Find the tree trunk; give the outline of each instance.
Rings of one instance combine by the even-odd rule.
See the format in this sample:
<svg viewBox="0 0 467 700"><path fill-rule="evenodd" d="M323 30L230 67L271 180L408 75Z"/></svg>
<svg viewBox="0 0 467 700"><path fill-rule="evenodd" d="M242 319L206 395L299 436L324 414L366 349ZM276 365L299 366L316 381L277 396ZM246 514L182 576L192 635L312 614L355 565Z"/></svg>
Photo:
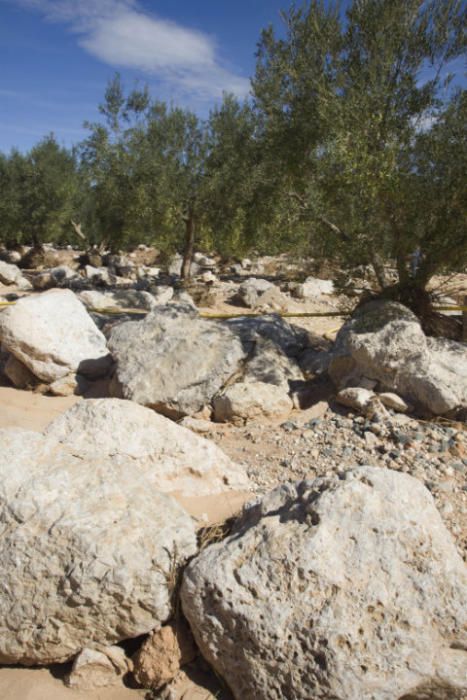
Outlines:
<svg viewBox="0 0 467 700"><path fill-rule="evenodd" d="M191 266L194 253L195 237L195 222L193 212L190 212L185 220L185 245L181 273L181 278L184 280L188 280L191 275Z"/></svg>
<svg viewBox="0 0 467 700"><path fill-rule="evenodd" d="M388 286L384 264L380 257L376 253L372 253L372 266L376 276L379 285L382 291Z"/></svg>
<svg viewBox="0 0 467 700"><path fill-rule="evenodd" d="M404 254L398 253L396 261L396 264L398 275L399 286L402 288L408 286L410 279L407 268L407 266Z"/></svg>

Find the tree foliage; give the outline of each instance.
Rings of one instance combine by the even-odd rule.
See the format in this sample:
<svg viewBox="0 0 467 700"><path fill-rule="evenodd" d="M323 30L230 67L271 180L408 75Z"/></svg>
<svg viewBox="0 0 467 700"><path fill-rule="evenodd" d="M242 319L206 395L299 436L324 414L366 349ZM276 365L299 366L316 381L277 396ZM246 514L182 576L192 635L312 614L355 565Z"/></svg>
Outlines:
<svg viewBox="0 0 467 700"><path fill-rule="evenodd" d="M54 137L50 135L37 144L26 156L14 151L7 157L3 157L0 161L1 194L0 201L0 220L3 239L10 242L29 242L37 244L47 241L56 241L65 240L71 229L70 220L76 207L77 191L76 162L73 154L58 145Z"/></svg>
<svg viewBox="0 0 467 700"><path fill-rule="evenodd" d="M464 50L465 9L459 0L354 0L344 17L338 6L314 0L307 5L292 8L283 15L286 29L285 38L277 38L271 28L263 32L258 53L258 62L254 86L256 102L263 119L273 161L279 165L291 198L296 203L296 226L302 226L315 249L348 265L372 263L382 286L386 285L381 262L396 259L401 285L426 285L431 275L454 260L467 262L467 244L460 230L465 221L459 211L456 225L449 218L452 206L460 204L462 183L456 179L466 164L463 145L455 154L450 151L461 135L460 126L463 98L449 95L450 75L445 72ZM409 255L418 249L421 263L415 279L410 279ZM454 160L449 174L446 165L452 156ZM438 176L430 183L429 171Z"/></svg>
<svg viewBox="0 0 467 700"><path fill-rule="evenodd" d="M107 86L98 121L86 124L89 135L71 153L58 145L53 137L47 137L27 154L16 152L0 157L0 241L71 240L70 219L78 220L90 243L100 243L115 250L141 242L150 243L169 253L184 250L186 275L194 245L228 255L242 255L252 249L270 252L306 252L313 257L332 260L344 267L372 264L382 287L386 286L384 263L395 261L400 289L423 288L437 271L463 268L467 263L465 173L467 169L465 91L457 89L450 73L465 52L465 4L460 0L352 0L345 13L337 1L311 0L283 12L283 31L278 35L271 27L263 30L258 47L252 99L242 102L228 94L205 120L188 110L153 99L145 87L126 92L118 75Z"/></svg>

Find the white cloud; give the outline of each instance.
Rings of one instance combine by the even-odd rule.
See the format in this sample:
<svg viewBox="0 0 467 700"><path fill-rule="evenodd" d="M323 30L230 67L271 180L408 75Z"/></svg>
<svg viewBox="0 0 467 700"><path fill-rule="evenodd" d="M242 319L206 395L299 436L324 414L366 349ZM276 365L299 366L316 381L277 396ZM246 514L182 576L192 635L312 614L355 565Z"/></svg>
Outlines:
<svg viewBox="0 0 467 700"><path fill-rule="evenodd" d="M202 100L209 100L221 96L224 90L240 96L246 95L249 89L249 80L225 68L219 58L215 40L206 34L157 17L150 16L141 9L136 0L17 0L19 4L40 11L49 20L64 23L77 34L79 45L89 53L105 63L118 68L130 68L139 70L163 82L173 93Z"/></svg>

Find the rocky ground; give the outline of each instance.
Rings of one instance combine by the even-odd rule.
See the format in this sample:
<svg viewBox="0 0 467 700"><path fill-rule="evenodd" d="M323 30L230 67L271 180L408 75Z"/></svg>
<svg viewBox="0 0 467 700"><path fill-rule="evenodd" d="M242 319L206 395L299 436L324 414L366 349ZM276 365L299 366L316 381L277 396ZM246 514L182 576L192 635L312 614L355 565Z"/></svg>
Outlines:
<svg viewBox="0 0 467 700"><path fill-rule="evenodd" d="M129 256L115 256L109 261L96 254L78 264L76 251L68 250L62 254L49 249L46 261L31 257L30 269L16 269L17 255L4 255L8 261L0 264L0 300L8 310L8 303L26 295L35 303L18 307L21 313L4 315L1 325L4 352L0 352L0 428L20 427L33 431L38 446L24 457L20 439L8 431L3 437L5 454L27 475L32 468L49 480L48 472L62 474L71 503L66 507L80 532L82 517L73 504L81 500L86 504L93 489L105 488L105 500L114 499L119 541L130 537L126 516L125 496L130 492L135 503L141 498L140 487L157 503L161 491L172 496L191 515L201 536L202 550L194 564L194 589L185 584L184 604L204 656L228 681L235 697L282 697L273 682L261 678L264 668L259 669L257 691L254 673L244 696L232 682L231 669L244 663L230 647L230 636L222 641L223 650L216 649L218 626L229 626L221 603L211 602L216 625L210 630L197 617L212 592L211 570L222 577L237 549L236 536L205 549L206 545L225 537L229 529L221 524L239 512L244 503L257 498L280 508L282 528L290 520L287 510L295 497L297 512L304 507L301 494L267 496L277 486L321 478L320 493L335 493L343 512L327 513L324 495L319 517L314 514L315 495L297 522L310 517L310 526L318 526L320 518L340 527L348 512L356 510L349 525L362 519L362 534L372 521L375 534L378 530L369 511L358 505L367 498L364 488L357 485L358 499L347 501L345 475L368 464L381 474L380 492L388 503L387 522L407 519L418 545L403 539L407 559L418 558L418 547L426 547L426 560L416 566L420 579L397 580L394 588L407 587L407 610L412 614L418 605L429 619L433 599L446 605L446 584L434 582L459 567L457 555L434 520L435 509L423 518L423 494L414 483L423 485L431 495L462 559L467 561L467 437L465 411L467 353L461 344L440 344L425 337L417 323L407 311L391 310L385 323L390 332L386 337L379 327L364 328L366 340L361 341L362 321L357 315L346 330L338 333L356 305L358 291L372 286L370 278L361 270L350 289L337 291L331 281L309 276L305 265L282 258L265 258L222 267L218 260L197 254L195 280L186 292L179 288L176 275L181 260L173 260L168 270L160 270L155 251L141 247ZM151 685L155 655L173 644L173 654L156 665L161 691L152 690L149 697L164 700L203 700L232 697L201 657L194 663L170 636L170 626L164 625L160 640L157 629L148 637L136 663L133 645L108 646L90 662L86 656L74 668L75 690L65 689L59 677L67 677L71 667L55 666L53 672L6 667L0 670L0 696L6 700L21 698L32 700L78 698L124 700L146 694L128 674L125 688L120 680L134 662L138 665L134 673L141 685ZM260 536L252 525L242 535L248 548L248 537L259 537L252 549L261 548L263 560L251 559L253 568L243 570L250 583L240 582L236 573L233 581L224 583L231 592L239 582L242 594L232 601L232 613L248 647L258 636L270 634L263 624L243 613L243 590L261 600L279 592L283 596L282 577L271 592L267 575L261 588L268 557L293 560L295 566L306 560L308 550L281 550L290 533L275 541L276 525L270 532L265 510L259 517ZM26 642L13 635L0 650L6 660L50 662L60 657L52 624L53 654L45 647L25 651ZM43 507L43 527L57 528L48 482L38 479L30 496L25 492L19 513ZM461 661L449 658L446 662L450 677L439 682L448 694L429 695L423 683L414 699L466 700L458 691L463 682L455 677ZM455 278L439 278L432 281L441 303L459 304L467 290L467 274ZM316 683L342 682L342 678L321 681L325 669L321 640L316 639L310 668L307 654L297 675L317 675ZM215 327L200 320L194 307L205 317L269 314L263 327L253 319L237 326L222 321ZM130 630L150 631L144 614L138 610L135 614L138 624L116 634L111 623L103 636L111 642L133 636ZM361 700L368 666L360 646L351 658L359 658L364 679L338 697ZM151 522L146 504L133 512L134 504L129 505L132 528L138 530L144 513L148 528L140 537L153 539L149 526L159 528L160 524ZM112 542L104 557L117 560L129 576L133 576L132 556ZM382 638L398 629L400 649L411 649L401 630L411 629L414 645L418 644L416 626L399 627L397 620L385 623L383 614L381 625L388 624ZM116 673L119 681L113 688L82 691L91 676L114 682ZM70 648L83 648L83 630L69 618ZM94 532L101 532L104 542L107 523L106 506L101 506L95 516ZM356 532L350 538L364 561L368 543ZM147 591L154 580L136 566L137 585ZM418 405L406 407L399 395L382 401L396 386ZM290 674L299 697L308 699L306 681ZM7 556L29 537L36 537L36 524L29 533L26 525ZM93 552L88 531L83 530L81 545L86 558ZM379 480L371 472L355 472L356 484ZM93 463L89 484L75 465ZM130 457L139 479L127 481L126 461ZM296 634L301 639L300 619L296 611L289 611ZM363 394L349 402L344 386L356 387ZM367 628L365 639L376 655L381 652ZM270 314L292 315L293 328ZM50 591L43 592L48 605L61 605ZM183 544L187 552L193 549L194 528ZM178 505L168 506L167 520L175 521ZM418 590L432 588L432 593L414 603ZM50 451L51 440L59 440L61 457ZM108 396L122 396L135 402L109 402ZM394 480L392 474L414 477L417 482ZM392 504L391 484L403 490ZM395 659L392 667L396 676L406 674ZM150 375L162 374L156 382L147 381L148 367L152 360ZM61 297L43 295L46 289L60 289ZM156 409L173 420L156 416L143 405ZM105 397L104 403L80 400L80 393L87 399ZM440 561L440 571L435 575L430 568L432 563ZM343 554L338 567L353 566ZM159 308L159 312L143 322L146 312ZM15 611L14 625L21 624L21 611ZM454 585L451 598L461 594L461 587ZM404 489L412 495L403 509ZM362 612L357 607L351 614L365 616L370 606ZM439 634L446 634L445 628L433 635L433 650ZM307 319L299 314L316 313L324 315ZM437 619L451 619L443 608ZM8 493L9 463L4 465ZM365 700L381 700L378 694L365 696ZM451 552L443 565L443 547ZM395 361L397 365L396 382L391 373ZM116 368L110 369L109 348ZM420 354L411 354L413 347L422 347ZM326 591L325 599L332 600L334 592ZM157 463L157 480L150 467ZM394 700L389 689L383 699ZM193 432L210 442L197 441ZM435 673L432 660L427 675ZM102 477L93 482L95 469ZM192 432L180 431L175 422ZM339 655L340 641L332 652ZM114 493L112 479L119 481ZM67 635L59 633L61 645ZM252 671L245 665L245 678ZM451 650L461 648L457 640ZM295 648L293 659L302 653ZM9 521L9 509L2 517ZM371 672L378 674L378 662ZM58 419L67 410L63 423ZM295 577L286 585L295 586ZM138 325L123 325L130 320Z"/></svg>
<svg viewBox="0 0 467 700"><path fill-rule="evenodd" d="M421 481L431 492L446 524L453 535L463 556L467 560L467 432L465 423L450 421L424 421L401 414L392 414L386 424L373 423L364 416L348 412L331 401L322 400L308 410L294 412L287 421L277 424L254 422L242 427L214 425L205 435L216 442L235 461L244 464L258 494L264 494L280 483L329 475L338 471L345 471L356 465L374 465L410 474ZM321 392L325 394L325 387L320 387ZM333 391L329 386L329 393L333 396Z"/></svg>

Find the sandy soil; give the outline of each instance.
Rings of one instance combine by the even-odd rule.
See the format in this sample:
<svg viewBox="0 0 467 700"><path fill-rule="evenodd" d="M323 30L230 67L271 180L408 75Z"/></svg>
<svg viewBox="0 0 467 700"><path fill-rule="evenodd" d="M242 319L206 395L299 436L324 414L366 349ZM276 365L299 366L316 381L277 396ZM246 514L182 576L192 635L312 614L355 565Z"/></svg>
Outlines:
<svg viewBox="0 0 467 700"><path fill-rule="evenodd" d="M78 401L78 397L51 397L7 387L0 387L0 428L15 427L36 431L42 431L51 421Z"/></svg>
<svg viewBox="0 0 467 700"><path fill-rule="evenodd" d="M60 676L60 670L52 669L27 669L16 667L2 667L0 671L0 699L5 700L137 700L144 697L145 691L141 690L134 690L121 686L117 686L89 692L82 692L66 688Z"/></svg>

